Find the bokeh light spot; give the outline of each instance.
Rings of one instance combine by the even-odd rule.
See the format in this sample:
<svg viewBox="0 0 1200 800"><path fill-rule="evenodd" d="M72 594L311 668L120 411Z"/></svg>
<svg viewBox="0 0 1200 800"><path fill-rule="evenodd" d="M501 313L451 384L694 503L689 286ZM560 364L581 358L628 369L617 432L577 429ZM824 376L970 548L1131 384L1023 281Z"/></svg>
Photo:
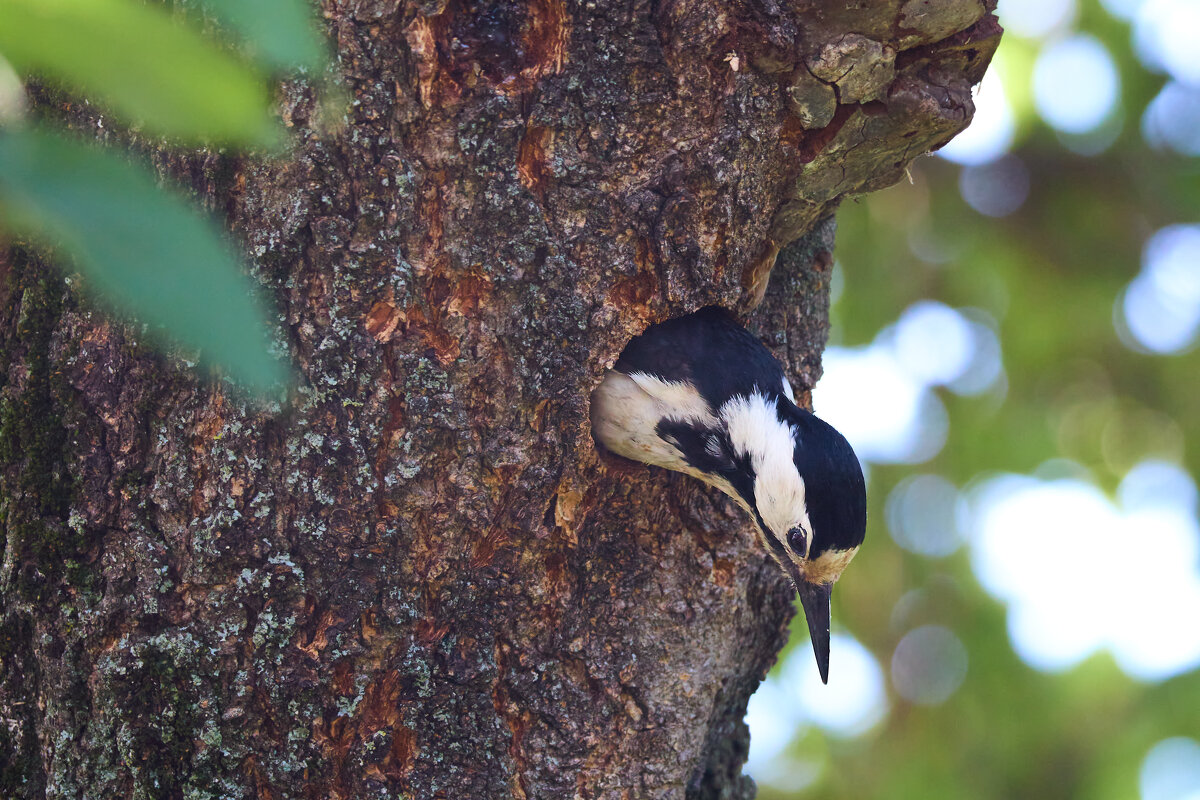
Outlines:
<svg viewBox="0 0 1200 800"><path fill-rule="evenodd" d="M1200 49L1200 4L1192 0L1147 0L1137 9L1133 36L1135 49L1140 60L1150 68L1167 72L1176 80L1195 85L1200 84L1200 58L1196 57Z"/></svg>
<svg viewBox="0 0 1200 800"><path fill-rule="evenodd" d="M1156 353L1175 353L1191 345L1200 329L1200 225L1174 225L1161 229L1152 236L1144 249L1142 270L1129 285L1121 301L1125 326L1137 345Z"/></svg>
<svg viewBox="0 0 1200 800"><path fill-rule="evenodd" d="M1198 498L1197 488L1190 475L1174 464L1161 461L1151 460L1142 462L1129 471L1119 486L1118 499L1123 508L1132 511L1157 508L1172 508L1186 514L1194 514Z"/></svg>
<svg viewBox="0 0 1200 800"><path fill-rule="evenodd" d="M752 774L780 755L805 722L799 714L793 698L778 679L773 676L768 676L749 699L745 721L750 731L751 741L747 768Z"/></svg>
<svg viewBox="0 0 1200 800"><path fill-rule="evenodd" d="M853 637L845 634L836 634L831 637L829 684L822 683L811 649L806 642L792 649L782 667L780 679L794 689L797 705L804 717L828 732L845 737L860 735L876 725L886 714L887 706L882 669L873 655Z"/></svg>
<svg viewBox="0 0 1200 800"><path fill-rule="evenodd" d="M1139 779L1141 800L1200 800L1200 742L1187 737L1173 737L1158 742L1147 754L1142 763Z"/></svg>
<svg viewBox="0 0 1200 800"><path fill-rule="evenodd" d="M1101 5L1112 15L1119 19L1127 21L1133 19L1147 0L1100 0Z"/></svg>
<svg viewBox="0 0 1200 800"><path fill-rule="evenodd" d="M996 12L1005 30L1011 34L1032 38L1039 38L1066 27L1072 22L1076 9L1075 0L1000 0Z"/></svg>
<svg viewBox="0 0 1200 800"><path fill-rule="evenodd" d="M932 385L949 383L964 373L970 364L974 351L971 327L967 320L956 310L940 302L925 300L910 305L903 313L895 325L893 345L898 361L908 373L923 383Z"/></svg>
<svg viewBox="0 0 1200 800"><path fill-rule="evenodd" d="M902 367L888 345L877 342L865 348L827 348L823 356L824 375L813 391L814 411L846 436L861 460L885 463L919 463L933 457L944 445L947 429L946 411L940 400Z"/></svg>
<svg viewBox="0 0 1200 800"><path fill-rule="evenodd" d="M929 625L912 630L902 638L895 648L891 665L892 682L898 694L913 703L924 705L935 705L944 702L960 687L966 675L968 663L966 648L953 632L943 626Z"/></svg>
<svg viewBox="0 0 1200 800"><path fill-rule="evenodd" d="M961 394L973 394L989 389L1003 376L998 338L990 327L943 303L926 300L912 304L894 325L883 330L869 346L857 348L828 347L823 356L824 375L813 391L814 411L844 434L862 460L880 463L922 463L937 454L945 443L948 424L946 408L930 387L944 385Z"/></svg>
<svg viewBox="0 0 1200 800"><path fill-rule="evenodd" d="M750 698L746 718L751 740L746 770L756 778L778 785L785 776L775 774L771 764L781 758L798 729L814 724L831 734L846 737L861 735L879 723L888 711L883 671L875 657L853 637L842 633L832 635L830 643L830 672L828 686L822 683L808 642L801 642L788 654L777 673L768 676ZM797 788L796 766L808 783L818 777L812 765L797 765L792 762L786 778L790 788Z"/></svg>
<svg viewBox="0 0 1200 800"><path fill-rule="evenodd" d="M962 541L957 524L958 491L952 483L939 475L917 475L903 480L890 493L886 506L886 517L889 530L894 540L905 549L923 556L942 557L950 555L961 546Z"/></svg>
<svg viewBox="0 0 1200 800"><path fill-rule="evenodd" d="M1030 190L1030 175L1023 162L1015 156L1009 155L990 163L965 167L960 174L959 183L960 194L971 207L983 215L994 217L1004 217L1018 210L1027 198Z"/></svg>
<svg viewBox="0 0 1200 800"><path fill-rule="evenodd" d="M1033 95L1038 112L1048 124L1065 133L1081 134L1095 129L1111 115L1118 99L1119 77L1111 55L1100 41L1088 35L1078 34L1046 45L1039 54L1033 71Z"/></svg>
<svg viewBox="0 0 1200 800"><path fill-rule="evenodd" d="M1157 291L1152 280L1143 274L1135 278L1124 293L1121 303L1125 324L1136 345L1156 353L1167 354L1178 352L1186 348L1194 339L1197 332L1198 317L1193 308L1175 298Z"/></svg>
<svg viewBox="0 0 1200 800"><path fill-rule="evenodd" d="M1169 148L1183 155L1192 156L1200 155L1200 86L1189 86L1173 81L1167 84L1148 106L1142 118L1142 134L1147 143L1158 148Z"/></svg>
<svg viewBox="0 0 1200 800"><path fill-rule="evenodd" d="M909 228L906 238L909 248L913 255L925 262L931 264L945 264L951 262L959 255L961 248L953 244L939 231L934 230L927 220Z"/></svg>
<svg viewBox="0 0 1200 800"><path fill-rule="evenodd" d="M999 338L992 326L995 322L985 314L976 310L971 310L971 314L974 318L968 317L974 345L973 357L969 366L964 372L947 385L956 394L966 395L978 394L993 388L1005 379ZM980 319L985 319L991 324L986 324Z"/></svg>
<svg viewBox="0 0 1200 800"><path fill-rule="evenodd" d="M22 118L26 110L27 99L24 87L19 76L2 54L0 54L0 123L16 123Z"/></svg>
<svg viewBox="0 0 1200 800"><path fill-rule="evenodd" d="M1143 268L1149 271L1153 280L1160 291L1178 296L1190 304L1200 304L1200 225L1172 225L1159 230L1147 241L1143 257Z"/></svg>

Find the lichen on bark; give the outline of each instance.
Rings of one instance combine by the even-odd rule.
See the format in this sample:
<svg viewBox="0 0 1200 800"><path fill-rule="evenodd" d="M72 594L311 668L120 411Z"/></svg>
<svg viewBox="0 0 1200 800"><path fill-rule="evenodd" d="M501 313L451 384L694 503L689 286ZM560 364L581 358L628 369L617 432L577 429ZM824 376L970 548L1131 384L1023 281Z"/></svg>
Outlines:
<svg viewBox="0 0 1200 800"><path fill-rule="evenodd" d="M908 161L945 141L970 119L970 96L1000 32L983 4L874 2L849 15L820 3L490 3L327 0L323 8L351 105L341 131L324 139L315 92L298 80L280 87L280 111L296 137L291 154L278 161L156 150L154 163L224 216L279 310L277 337L301 375L295 393L276 409L249 406L231 386L146 349L133 328L107 320L43 271L20 273L38 323L21 322L13 289L0 328L4 365L0 500L5 510L0 622L0 795L64 797L747 798L745 703L782 644L791 612L790 587L755 547L739 508L692 481L598 454L588 431L587 397L627 341L650 323L715 302L738 311L784 361L802 398L817 380L826 332L833 211L842 197L898 179ZM796 77L850 33L879 44L839 50L841 59L889 57L890 70L849 63L868 79L849 91L831 74L832 115L798 115ZM95 111L70 103L42 103L41 114L95 132ZM38 552L25 525L54 533Z"/></svg>

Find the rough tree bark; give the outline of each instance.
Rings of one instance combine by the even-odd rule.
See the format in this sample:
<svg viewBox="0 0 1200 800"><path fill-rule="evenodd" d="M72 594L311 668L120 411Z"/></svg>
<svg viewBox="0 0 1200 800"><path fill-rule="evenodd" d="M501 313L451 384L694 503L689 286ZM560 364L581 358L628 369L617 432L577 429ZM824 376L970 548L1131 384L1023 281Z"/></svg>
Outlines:
<svg viewBox="0 0 1200 800"><path fill-rule="evenodd" d="M1000 37L989 0L575 2L571 0L324 0L324 13L354 105L341 132L319 138L313 93L300 82L281 87L280 112L296 134L294 152L282 162L157 151L155 163L226 217L280 311L279 342L298 367L298 388L281 408L248 408L229 387L148 350L16 246L3 257L0 392L0 797L748 798L755 789L739 771L747 749L744 706L786 636L792 591L747 535L747 519L728 500L690 480L597 454L588 429L588 394L628 340L648 324L714 302L738 310L778 353L805 394L821 372L834 208L842 197L894 183L911 159L941 145L970 121L971 93ZM42 111L94 135L94 113L61 101Z"/></svg>

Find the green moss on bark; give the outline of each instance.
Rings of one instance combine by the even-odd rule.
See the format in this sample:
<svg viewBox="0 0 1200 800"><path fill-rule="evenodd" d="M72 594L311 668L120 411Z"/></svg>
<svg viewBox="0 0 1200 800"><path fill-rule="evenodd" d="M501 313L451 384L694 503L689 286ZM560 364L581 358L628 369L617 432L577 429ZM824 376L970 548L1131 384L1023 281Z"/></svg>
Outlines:
<svg viewBox="0 0 1200 800"><path fill-rule="evenodd" d="M65 289L62 278L17 246L10 254L7 292L16 305L15 337L6 342L0 359L0 461L4 466L0 478L0 511L3 515L3 546L14 548L15 583L19 596L26 600L45 599L50 588L62 578L75 587L86 583L89 573L79 558L86 545L83 534L65 525L75 485L68 469L68 434L63 422L63 409L70 392L52 350L52 338L64 309Z"/></svg>
<svg viewBox="0 0 1200 800"><path fill-rule="evenodd" d="M45 781L38 753L38 739L34 714L25 714L20 719L0 720L0 797L18 799L44 797ZM0 686L8 697L10 707L36 703L36 668L30 647L33 634L31 623L26 616L10 616L0 619Z"/></svg>

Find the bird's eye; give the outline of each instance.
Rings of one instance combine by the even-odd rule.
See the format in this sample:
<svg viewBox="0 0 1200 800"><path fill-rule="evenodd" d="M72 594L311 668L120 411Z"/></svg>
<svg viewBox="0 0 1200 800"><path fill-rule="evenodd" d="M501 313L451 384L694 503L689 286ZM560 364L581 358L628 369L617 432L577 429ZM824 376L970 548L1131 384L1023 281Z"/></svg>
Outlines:
<svg viewBox="0 0 1200 800"><path fill-rule="evenodd" d="M800 556L807 556L808 546L808 536L806 531L801 526L797 526L790 529L787 536L788 543L791 549Z"/></svg>

